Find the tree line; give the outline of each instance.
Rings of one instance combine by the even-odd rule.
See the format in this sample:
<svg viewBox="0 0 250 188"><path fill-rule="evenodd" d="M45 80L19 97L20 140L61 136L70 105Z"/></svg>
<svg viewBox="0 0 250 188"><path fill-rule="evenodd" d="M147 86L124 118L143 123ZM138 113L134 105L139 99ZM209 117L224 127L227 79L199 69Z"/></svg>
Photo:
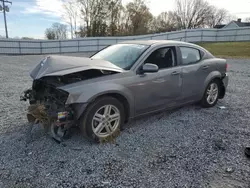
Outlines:
<svg viewBox="0 0 250 188"><path fill-rule="evenodd" d="M165 32L186 29L207 28L211 28L218 24L228 21L230 17L229 13L224 9L220 9L210 4L205 0L176 0L174 10L160 13L158 16L153 16L145 0L134 0L123 6L122 0L72 0L64 4L64 13L63 18L67 21L67 25L58 23L54 23L51 28L46 29L45 33L46 39L67 39L67 28L69 25L70 34L71 38L80 37L112 36L140 35L144 34ZM78 27L78 22L81 25Z"/></svg>

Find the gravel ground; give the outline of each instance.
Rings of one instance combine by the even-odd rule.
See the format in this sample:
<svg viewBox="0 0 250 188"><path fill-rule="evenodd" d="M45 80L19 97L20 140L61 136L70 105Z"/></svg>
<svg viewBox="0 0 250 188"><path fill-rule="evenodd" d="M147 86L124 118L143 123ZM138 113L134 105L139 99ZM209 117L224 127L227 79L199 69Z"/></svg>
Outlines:
<svg viewBox="0 0 250 188"><path fill-rule="evenodd" d="M151 187L210 188L245 188L250 187L250 161L243 154L244 147L250 144L250 99L250 60L228 60L230 72L230 83L226 97L214 108L202 109L198 106L193 105L169 112L162 113L139 119L129 123L114 144L107 144L99 145L91 143L82 137L78 129L73 130L72 137L59 145L43 133L39 126L35 126L32 131L32 139L28 140L25 112L27 104L19 101L19 96L23 90L29 88L31 81L27 73L43 56L1 56L0 63L0 146L0 188L17 187L21 188L38 187L68 187L72 188L123 187ZM226 109L218 109L222 104Z"/></svg>

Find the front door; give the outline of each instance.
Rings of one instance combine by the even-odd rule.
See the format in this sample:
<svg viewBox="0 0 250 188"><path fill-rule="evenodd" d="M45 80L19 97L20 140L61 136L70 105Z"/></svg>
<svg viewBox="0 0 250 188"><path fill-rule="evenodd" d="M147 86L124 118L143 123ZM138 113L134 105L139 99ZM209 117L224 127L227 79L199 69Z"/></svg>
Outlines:
<svg viewBox="0 0 250 188"><path fill-rule="evenodd" d="M176 67L176 55L175 48L168 47L164 48L160 48L155 51L148 57L144 63L149 63L156 64L159 68L159 72L153 73L145 73L136 75L136 81L134 84L135 107L136 115L145 114L143 113L151 112L166 108L172 106L176 105L181 95L181 88L182 84L181 73L181 67Z"/></svg>

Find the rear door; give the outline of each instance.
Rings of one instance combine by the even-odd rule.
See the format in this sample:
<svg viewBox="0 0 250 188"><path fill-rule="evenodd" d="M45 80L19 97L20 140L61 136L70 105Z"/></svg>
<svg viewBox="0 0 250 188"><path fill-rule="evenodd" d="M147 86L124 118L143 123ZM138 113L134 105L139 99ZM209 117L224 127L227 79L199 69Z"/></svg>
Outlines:
<svg viewBox="0 0 250 188"><path fill-rule="evenodd" d="M182 78L182 99L190 101L199 100L197 98L200 94L203 87L205 81L210 72L212 72L213 68L212 67L209 63L209 61L203 60L202 61L203 52L198 49L190 47L186 47L182 46L184 47L179 47L179 51L181 55Z"/></svg>

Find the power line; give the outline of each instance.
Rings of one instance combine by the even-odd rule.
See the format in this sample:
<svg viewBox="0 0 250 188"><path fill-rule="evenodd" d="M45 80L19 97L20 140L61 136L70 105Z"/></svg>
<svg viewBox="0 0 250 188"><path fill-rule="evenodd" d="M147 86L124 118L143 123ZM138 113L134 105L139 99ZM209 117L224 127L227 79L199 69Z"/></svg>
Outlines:
<svg viewBox="0 0 250 188"><path fill-rule="evenodd" d="M7 23L6 16L6 12L9 12L9 7L4 4L7 3L11 4L13 3L7 0L0 0L2 3L2 7L0 4L0 11L3 11L4 16L5 30L6 34L6 38L8 38L8 34Z"/></svg>

